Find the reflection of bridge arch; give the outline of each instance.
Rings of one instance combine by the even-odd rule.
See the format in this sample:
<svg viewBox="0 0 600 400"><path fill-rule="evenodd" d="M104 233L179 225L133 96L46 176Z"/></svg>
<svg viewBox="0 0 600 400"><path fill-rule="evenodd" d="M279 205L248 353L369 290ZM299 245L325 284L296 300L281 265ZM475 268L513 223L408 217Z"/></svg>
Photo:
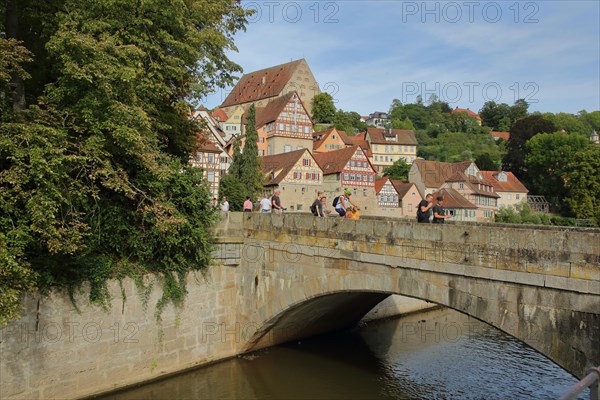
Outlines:
<svg viewBox="0 0 600 400"><path fill-rule="evenodd" d="M511 227L463 225L425 226L406 221L318 219L310 216L244 215L244 246L255 246L265 251L262 257L242 261L239 271L250 284L253 297L249 320L257 330L252 337L246 337L245 351L350 326L355 323L374 306L390 294L399 294L446 306L485 322L521 340L579 377L587 367L600 362L600 272L598 249L592 245L598 238L596 231L572 230L535 230Z"/></svg>

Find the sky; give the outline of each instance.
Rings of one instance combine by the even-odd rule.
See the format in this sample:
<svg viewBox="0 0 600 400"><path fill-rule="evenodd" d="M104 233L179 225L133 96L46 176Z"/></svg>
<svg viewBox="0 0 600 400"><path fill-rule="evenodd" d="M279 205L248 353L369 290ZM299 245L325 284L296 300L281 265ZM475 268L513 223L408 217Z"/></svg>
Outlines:
<svg viewBox="0 0 600 400"><path fill-rule="evenodd" d="M581 110L593 111L600 110L600 1L420 1L358 0L329 1L243 0L242 7L256 11L249 19L246 31L235 34L235 43L239 51L227 53L230 59L239 64L246 73L302 58L306 59L322 91L332 94L337 108L366 115L376 111L388 111L394 98L405 104L415 102L418 95L426 102L432 94L453 106L478 111L486 101L511 104L521 97L530 103L530 111L576 113ZM203 101L210 108L220 105L232 88L219 89Z"/></svg>

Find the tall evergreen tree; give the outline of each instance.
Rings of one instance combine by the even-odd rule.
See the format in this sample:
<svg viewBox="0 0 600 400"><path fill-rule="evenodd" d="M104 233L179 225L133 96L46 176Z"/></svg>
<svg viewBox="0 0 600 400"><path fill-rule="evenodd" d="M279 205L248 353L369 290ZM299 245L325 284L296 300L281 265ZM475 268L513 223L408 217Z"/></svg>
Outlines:
<svg viewBox="0 0 600 400"><path fill-rule="evenodd" d="M248 110L246 120L246 129L244 150L241 157L242 161L242 167L240 175L240 180L247 189L248 195L254 200L263 190L264 177L261 168L261 160L258 156L258 133L256 129L256 113L255 106L253 103Z"/></svg>

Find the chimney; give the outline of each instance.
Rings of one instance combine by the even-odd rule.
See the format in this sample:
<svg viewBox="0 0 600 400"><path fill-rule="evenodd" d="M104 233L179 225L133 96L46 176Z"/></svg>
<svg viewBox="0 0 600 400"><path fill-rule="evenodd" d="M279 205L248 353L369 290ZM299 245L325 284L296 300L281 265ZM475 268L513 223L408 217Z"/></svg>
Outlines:
<svg viewBox="0 0 600 400"><path fill-rule="evenodd" d="M263 76L262 79L262 85L265 85L266 83L266 76Z"/></svg>

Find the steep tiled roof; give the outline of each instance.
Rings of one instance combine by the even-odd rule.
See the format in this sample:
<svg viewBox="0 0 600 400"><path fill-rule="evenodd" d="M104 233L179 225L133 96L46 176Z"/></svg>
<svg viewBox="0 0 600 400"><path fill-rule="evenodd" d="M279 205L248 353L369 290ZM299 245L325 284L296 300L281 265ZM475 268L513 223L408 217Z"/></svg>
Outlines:
<svg viewBox="0 0 600 400"><path fill-rule="evenodd" d="M276 98L267 103L266 107L261 107L256 109L256 127L257 129L267 124L276 120L289 102L295 94L297 95L296 91L292 91L282 96ZM298 101L303 108L308 117L308 113L302 101L298 95ZM243 123L246 124L246 113L243 117Z"/></svg>
<svg viewBox="0 0 600 400"><path fill-rule="evenodd" d="M305 149L300 149L294 151L273 155L263 157L261 166L264 173L268 174L265 180L265 185L275 185L280 183L288 174L301 157L302 158L307 151L310 156L310 153Z"/></svg>
<svg viewBox="0 0 600 400"><path fill-rule="evenodd" d="M460 175L468 168L471 162L469 161L454 163L431 161L420 159L416 159L414 162L419 172L426 187L433 188L441 187L447 180L459 180L461 181L466 179L465 175Z"/></svg>
<svg viewBox="0 0 600 400"><path fill-rule="evenodd" d="M479 120L481 120L481 118L478 114L474 112L469 109L464 109L456 107L452 112L452 114L459 113L466 113L466 114Z"/></svg>
<svg viewBox="0 0 600 400"><path fill-rule="evenodd" d="M279 95L291 78L297 67L304 61L301 59L295 61L256 71L243 75L242 77L224 101L221 107L227 107L232 105L254 101Z"/></svg>
<svg viewBox="0 0 600 400"><path fill-rule="evenodd" d="M406 182L399 180L391 180L391 182L394 187L400 198L403 198L415 184L410 182Z"/></svg>
<svg viewBox="0 0 600 400"><path fill-rule="evenodd" d="M434 203L436 198L440 195L444 197L444 206L447 208L474 209L478 209L475 205L469 201L457 191L451 188L443 188L433 194Z"/></svg>
<svg viewBox="0 0 600 400"><path fill-rule="evenodd" d="M359 135L355 136L350 136L348 137L350 141L351 142L355 145L360 146L365 152L367 156L367 157L371 158L372 156L372 152L369 143L364 139L364 135Z"/></svg>
<svg viewBox="0 0 600 400"><path fill-rule="evenodd" d="M227 114L220 108L215 108L211 115L212 118L219 122L223 122L227 120L228 118Z"/></svg>
<svg viewBox="0 0 600 400"><path fill-rule="evenodd" d="M344 168L348 163L359 147L357 146L350 146L342 149L321 153L315 153L313 156L323 171L324 176L325 175L342 172Z"/></svg>
<svg viewBox="0 0 600 400"><path fill-rule="evenodd" d="M417 141L413 131L409 130L393 129L390 131L384 129L368 127L367 132L371 143L376 144L390 144L413 145L418 145Z"/></svg>
<svg viewBox="0 0 600 400"><path fill-rule="evenodd" d="M527 193L528 189L523 185L513 173L508 171L504 171L504 174L506 174L507 178L506 182L499 181L498 178L500 171L481 171L481 172L487 181L492 184L496 192L523 192Z"/></svg>
<svg viewBox="0 0 600 400"><path fill-rule="evenodd" d="M494 139L502 139L506 141L508 141L510 137L510 133L508 132L501 132L493 131L492 130L491 135Z"/></svg>
<svg viewBox="0 0 600 400"><path fill-rule="evenodd" d="M380 194L379 193L385 184L388 182L389 178L387 177L380 177L382 178L377 178L375 181L375 190L376 194Z"/></svg>
<svg viewBox="0 0 600 400"><path fill-rule="evenodd" d="M344 145L349 146L353 145L352 141L350 140L348 136L344 131L338 130L334 128L330 128L322 131L316 131L312 134L314 139L313 146L313 151L318 150L329 136L335 131L338 135L344 144Z"/></svg>

